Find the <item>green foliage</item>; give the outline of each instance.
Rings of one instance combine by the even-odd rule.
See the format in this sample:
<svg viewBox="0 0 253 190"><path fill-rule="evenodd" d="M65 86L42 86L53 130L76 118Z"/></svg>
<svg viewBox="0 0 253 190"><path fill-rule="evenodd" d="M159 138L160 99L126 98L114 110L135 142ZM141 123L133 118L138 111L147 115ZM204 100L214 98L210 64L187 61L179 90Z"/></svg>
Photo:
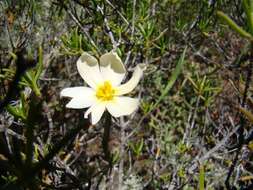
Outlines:
<svg viewBox="0 0 253 190"><path fill-rule="evenodd" d="M199 168L199 190L204 190L205 188L205 170L203 165L202 164Z"/></svg>
<svg viewBox="0 0 253 190"><path fill-rule="evenodd" d="M27 86L25 87L30 87L35 94L36 96L40 97L41 95L41 93L38 85L38 81L41 74L43 70L43 56L42 47L39 47L39 53L38 62L35 68L28 71L24 74L23 78L20 82L20 85Z"/></svg>
<svg viewBox="0 0 253 190"><path fill-rule="evenodd" d="M220 11L217 12L217 15L227 24L236 32L243 37L249 40L250 41L252 41L253 39L252 34L253 36L253 1L249 0L243 0L242 2L244 11L246 15L246 19L245 19L248 25L249 31L248 33L246 30L246 26L245 29L244 29L236 24L232 19L227 16L227 15Z"/></svg>
<svg viewBox="0 0 253 190"><path fill-rule="evenodd" d="M215 99L215 97L221 90L221 88L213 86L214 85L212 80L208 79L207 80L207 76L203 76L203 78L199 78L201 77L198 75L194 76L193 77L195 78L189 77L188 78L189 82L192 84L196 97L198 97L202 100L204 101L204 105L207 107L208 107L212 104Z"/></svg>
<svg viewBox="0 0 253 190"><path fill-rule="evenodd" d="M150 109L152 110L161 102L168 93L169 91L172 87L179 75L181 71L182 67L184 63L185 56L187 48L186 47L181 55L180 59L179 59L176 67L174 71L173 72L173 73L166 86L165 85L165 89L162 91L161 95L155 103L153 107Z"/></svg>
<svg viewBox="0 0 253 190"><path fill-rule="evenodd" d="M5 189L7 190L9 187L9 189L12 188L18 189L18 187L16 186L11 185L14 184L15 184L16 180L17 182L17 177L12 175L8 173L6 176L2 175L1 174L1 178L5 181L5 185L1 187L1 189Z"/></svg>
<svg viewBox="0 0 253 190"><path fill-rule="evenodd" d="M243 37L249 39L251 42L252 40L252 38L251 34L247 32L239 26L231 19L225 14L222 12L218 11L217 14L221 19L225 22L236 32Z"/></svg>
<svg viewBox="0 0 253 190"><path fill-rule="evenodd" d="M13 116L17 119L21 119L22 121L26 121L28 114L28 105L26 104L26 100L25 100L26 98L24 93L21 93L20 100L20 105L16 106L8 105L7 107L7 111Z"/></svg>
<svg viewBox="0 0 253 190"><path fill-rule="evenodd" d="M88 48L83 45L88 43L84 40L83 35L79 34L78 29L79 28L77 28L68 34L63 34L65 35L61 36L62 46L62 51L64 54L71 55L80 55L82 53L83 49L87 49Z"/></svg>
<svg viewBox="0 0 253 190"><path fill-rule="evenodd" d="M140 141L141 142L132 143L134 142L129 142L129 147L130 145L131 149L137 157L139 157L143 149L144 142L142 138Z"/></svg>

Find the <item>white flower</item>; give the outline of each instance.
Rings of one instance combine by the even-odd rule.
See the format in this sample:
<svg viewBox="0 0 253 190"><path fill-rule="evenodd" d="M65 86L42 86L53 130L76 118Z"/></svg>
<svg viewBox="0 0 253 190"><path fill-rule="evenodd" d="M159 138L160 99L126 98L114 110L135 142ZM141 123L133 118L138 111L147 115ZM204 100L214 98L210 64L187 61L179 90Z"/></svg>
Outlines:
<svg viewBox="0 0 253 190"><path fill-rule="evenodd" d="M84 115L86 119L90 113L91 115L92 124L96 124L101 118L106 109L111 115L115 117L119 117L124 115L128 115L132 113L138 108L139 102L138 98L133 98L122 96L132 91L137 85L143 74L144 69L143 65L137 65L130 80L124 84L121 83L125 76L126 72L124 65L121 60L116 53L112 52L107 53L101 56L98 63L97 59L89 54L85 52L80 57L77 62L77 68L79 73L84 80L90 87L81 86L81 87L64 88L59 95L72 98L70 102L65 106L68 108L81 109L90 107L89 108Z"/></svg>

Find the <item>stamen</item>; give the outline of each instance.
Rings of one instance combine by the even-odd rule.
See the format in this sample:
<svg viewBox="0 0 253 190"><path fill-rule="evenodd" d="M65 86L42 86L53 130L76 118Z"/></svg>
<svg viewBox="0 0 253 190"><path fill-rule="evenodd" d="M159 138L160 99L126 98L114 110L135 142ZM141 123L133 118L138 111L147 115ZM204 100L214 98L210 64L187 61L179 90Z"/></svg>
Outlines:
<svg viewBox="0 0 253 190"><path fill-rule="evenodd" d="M99 100L104 101L108 101L112 100L115 94L115 91L112 86L110 82L109 81L105 81L103 85L102 85L97 89L96 96Z"/></svg>

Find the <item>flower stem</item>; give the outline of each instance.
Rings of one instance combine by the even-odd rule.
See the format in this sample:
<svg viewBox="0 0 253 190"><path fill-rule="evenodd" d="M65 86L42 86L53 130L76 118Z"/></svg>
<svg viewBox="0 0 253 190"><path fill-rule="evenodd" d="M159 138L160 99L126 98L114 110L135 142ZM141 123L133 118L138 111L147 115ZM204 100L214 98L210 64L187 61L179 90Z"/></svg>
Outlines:
<svg viewBox="0 0 253 190"><path fill-rule="evenodd" d="M105 112L105 115L103 123L104 131L102 143L103 149L105 156L105 160L109 162L109 163L111 167L112 162L111 161L111 156L109 148L108 144L109 146L110 135L111 121L111 117L109 113L107 112Z"/></svg>

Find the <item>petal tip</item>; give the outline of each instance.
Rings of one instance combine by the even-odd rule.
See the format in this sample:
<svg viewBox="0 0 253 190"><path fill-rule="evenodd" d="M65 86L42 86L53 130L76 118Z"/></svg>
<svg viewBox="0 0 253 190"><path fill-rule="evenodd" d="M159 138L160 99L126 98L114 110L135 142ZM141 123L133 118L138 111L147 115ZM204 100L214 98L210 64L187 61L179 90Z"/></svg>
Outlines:
<svg viewBox="0 0 253 190"><path fill-rule="evenodd" d="M63 96L67 96L66 95L67 88L65 88L61 90L60 94L60 98L65 97Z"/></svg>
<svg viewBox="0 0 253 190"><path fill-rule="evenodd" d="M89 108L84 114L84 118L87 119L88 119L88 115L92 112L89 111Z"/></svg>
<svg viewBox="0 0 253 190"><path fill-rule="evenodd" d="M70 102L66 104L66 108L73 108L71 101L68 101Z"/></svg>
<svg viewBox="0 0 253 190"><path fill-rule="evenodd" d="M79 58L77 62L77 65L83 64L85 63L90 66L95 66L99 63L97 63L97 59L93 56L86 52L83 52L81 56Z"/></svg>
<svg viewBox="0 0 253 190"><path fill-rule="evenodd" d="M106 53L101 56L100 59L100 65L103 67L107 67L109 64L110 66L113 70L113 71L117 73L122 74L126 73L126 69L121 59L116 52L112 51L107 53Z"/></svg>
<svg viewBox="0 0 253 190"><path fill-rule="evenodd" d="M147 64L143 63L136 65L143 71L145 71L147 68Z"/></svg>

